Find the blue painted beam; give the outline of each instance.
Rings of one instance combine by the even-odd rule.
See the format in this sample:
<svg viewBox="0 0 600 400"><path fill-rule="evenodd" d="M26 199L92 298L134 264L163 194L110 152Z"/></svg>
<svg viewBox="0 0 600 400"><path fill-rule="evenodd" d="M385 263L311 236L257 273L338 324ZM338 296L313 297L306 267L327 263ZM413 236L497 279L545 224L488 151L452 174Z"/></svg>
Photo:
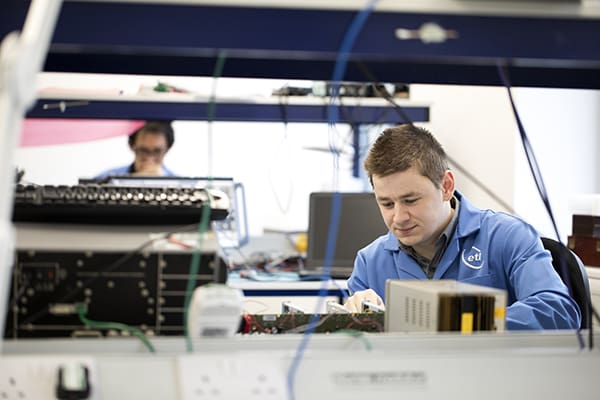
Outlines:
<svg viewBox="0 0 600 400"><path fill-rule="evenodd" d="M295 9L260 7L225 7L201 5L65 1L45 65L45 71L203 76L212 76L217 53L223 49L228 53L222 76L238 77L327 80L331 77L336 55L344 34L354 15L353 10ZM384 82L501 85L495 65L499 62L507 63L513 86L600 88L600 18L596 16L560 16L477 15L425 12L373 12L355 42L344 79L352 81L370 81L358 64L364 64L378 80ZM398 40L395 35L396 28L417 29L428 21L458 32L458 37L442 43L424 43L418 40ZM24 1L9 0L7 11L0 17L0 36L19 25Z"/></svg>
<svg viewBox="0 0 600 400"><path fill-rule="evenodd" d="M37 101L33 108L26 115L30 118L71 118L150 119L207 120L209 103L191 102L98 101L74 100L65 100L66 104L73 103L82 103L74 107L67 106L63 112L57 107L45 109L44 104L51 104L56 105L61 99L43 99ZM282 122L323 123L328 121L327 104L317 105L241 103L217 103L213 120L218 121L239 121ZM360 106L350 105L341 105L338 122L354 124L380 124L385 123L392 124L404 122L392 107L364 105ZM403 108L412 121L424 122L429 120L429 108L425 106L408 106Z"/></svg>

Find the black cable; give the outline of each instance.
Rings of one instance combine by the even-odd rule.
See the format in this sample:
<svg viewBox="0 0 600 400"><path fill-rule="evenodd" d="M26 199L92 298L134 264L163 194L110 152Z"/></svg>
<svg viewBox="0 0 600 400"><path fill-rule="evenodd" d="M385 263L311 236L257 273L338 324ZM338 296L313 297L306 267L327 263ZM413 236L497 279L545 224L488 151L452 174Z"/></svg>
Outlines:
<svg viewBox="0 0 600 400"><path fill-rule="evenodd" d="M285 127L286 126L287 126L289 121L288 112L288 96L279 95L278 98L278 105L280 106L282 117L282 121ZM284 98L287 101L283 101Z"/></svg>
<svg viewBox="0 0 600 400"><path fill-rule="evenodd" d="M365 63L359 61L355 61L358 67L373 87L375 93L389 102L391 98L391 103L394 107L402 119L406 124L413 125L411 118L406 113L403 108L396 104L393 100L390 95L385 88L377 78L370 70Z"/></svg>
<svg viewBox="0 0 600 400"><path fill-rule="evenodd" d="M553 227L557 240L562 246L566 247L562 241L559 233L546 189L539 166L536 159L530 142L522 122L512 95L510 80L505 66L499 62L497 67L501 80L507 91L509 99L518 128L525 155L537 189ZM573 289L563 252L560 252L559 260L561 272L561 276L572 298ZM590 323L588 320L588 342L590 350L593 348L593 337ZM587 300L588 293L585 293L586 301L597 317L597 314L591 303L591 299ZM576 331L578 339L581 341L581 326Z"/></svg>

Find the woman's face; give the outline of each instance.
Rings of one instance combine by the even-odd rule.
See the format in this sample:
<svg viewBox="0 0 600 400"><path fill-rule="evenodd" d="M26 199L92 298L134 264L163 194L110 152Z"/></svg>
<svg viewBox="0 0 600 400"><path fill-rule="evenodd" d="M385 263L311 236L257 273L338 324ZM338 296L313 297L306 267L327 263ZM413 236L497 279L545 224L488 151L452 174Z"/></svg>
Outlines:
<svg viewBox="0 0 600 400"><path fill-rule="evenodd" d="M163 175L162 165L163 159L168 150L168 146L166 138L162 133L148 132L141 131L136 135L135 142L131 147L135 154L135 162L134 160L136 174L151 175Z"/></svg>

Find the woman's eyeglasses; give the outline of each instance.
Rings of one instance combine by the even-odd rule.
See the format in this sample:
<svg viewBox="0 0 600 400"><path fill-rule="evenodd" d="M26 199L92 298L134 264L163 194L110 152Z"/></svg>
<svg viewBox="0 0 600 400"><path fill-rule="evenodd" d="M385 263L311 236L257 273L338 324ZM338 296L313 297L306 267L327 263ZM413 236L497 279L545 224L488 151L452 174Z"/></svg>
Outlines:
<svg viewBox="0 0 600 400"><path fill-rule="evenodd" d="M154 148L140 147L136 147L133 149L136 155L142 156L146 156L159 157L165 154L167 150L168 149L162 148Z"/></svg>

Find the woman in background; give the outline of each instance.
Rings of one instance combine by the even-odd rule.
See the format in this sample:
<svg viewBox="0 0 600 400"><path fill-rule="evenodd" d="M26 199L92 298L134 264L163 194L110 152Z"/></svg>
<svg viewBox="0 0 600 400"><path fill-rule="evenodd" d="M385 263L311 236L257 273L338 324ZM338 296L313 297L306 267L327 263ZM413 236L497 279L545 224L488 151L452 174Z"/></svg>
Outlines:
<svg viewBox="0 0 600 400"><path fill-rule="evenodd" d="M134 160L131 164L107 170L97 175L94 179L100 179L112 176L134 175L155 176L172 176L176 175L163 164L164 157L174 143L174 132L170 122L166 121L147 121L144 125L129 135L128 143L135 156Z"/></svg>

